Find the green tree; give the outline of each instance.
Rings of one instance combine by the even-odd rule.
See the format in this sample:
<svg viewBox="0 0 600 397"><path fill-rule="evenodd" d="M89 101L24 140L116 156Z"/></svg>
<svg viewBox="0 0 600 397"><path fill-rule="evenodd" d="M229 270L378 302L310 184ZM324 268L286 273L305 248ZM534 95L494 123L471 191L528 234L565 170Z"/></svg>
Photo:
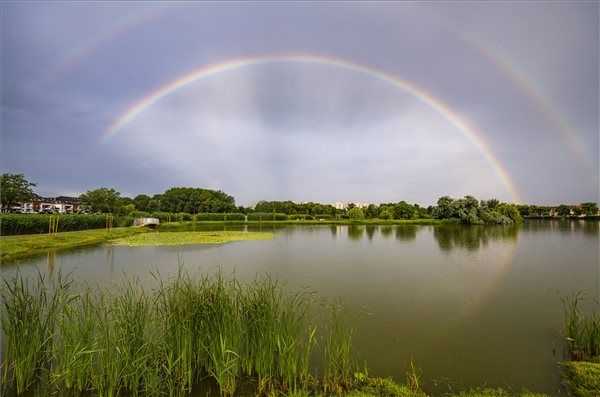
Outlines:
<svg viewBox="0 0 600 397"><path fill-rule="evenodd" d="M370 219L375 218L377 218L379 211L379 209L377 205L373 204L369 204L365 212L365 216Z"/></svg>
<svg viewBox="0 0 600 397"><path fill-rule="evenodd" d="M83 207L92 212L111 213L119 213L122 206L122 201L119 192L111 188L98 188L100 189L90 190L80 196L81 204Z"/></svg>
<svg viewBox="0 0 600 397"><path fill-rule="evenodd" d="M350 219L355 220L361 220L365 218L364 213L362 209L358 207L354 207L348 211L348 215Z"/></svg>
<svg viewBox="0 0 600 397"><path fill-rule="evenodd" d="M583 213L587 216L594 216L598 214L598 207L597 203L593 202L584 202L586 203L581 203L580 207L581 207Z"/></svg>
<svg viewBox="0 0 600 397"><path fill-rule="evenodd" d="M514 223L522 223L523 219L517 205L505 203L500 203L495 209L502 215L510 219Z"/></svg>
<svg viewBox="0 0 600 397"><path fill-rule="evenodd" d="M564 204L562 204L558 206L557 211L558 215L562 217L565 217L570 215L570 211L571 211L570 207Z"/></svg>
<svg viewBox="0 0 600 397"><path fill-rule="evenodd" d="M394 215L393 209L387 206L382 206L384 207L380 207L379 218L382 219L387 219L385 220L393 219Z"/></svg>
<svg viewBox="0 0 600 397"><path fill-rule="evenodd" d="M35 195L32 188L37 185L26 180L23 174L16 174L4 173L0 178L0 201L3 208L9 208L14 205L25 202L30 201Z"/></svg>
<svg viewBox="0 0 600 397"><path fill-rule="evenodd" d="M409 204L404 201L401 201L393 207L394 219L411 219L416 217L416 212L415 207Z"/></svg>
<svg viewBox="0 0 600 397"><path fill-rule="evenodd" d="M449 219L455 217L454 210L452 206L454 199L448 196L444 196L439 198L437 202L437 206L434 211L436 218L445 219Z"/></svg>
<svg viewBox="0 0 600 397"><path fill-rule="evenodd" d="M151 199L148 195L143 194L139 194L141 195L137 195L133 200L133 203L138 211L147 211L148 209L148 205Z"/></svg>

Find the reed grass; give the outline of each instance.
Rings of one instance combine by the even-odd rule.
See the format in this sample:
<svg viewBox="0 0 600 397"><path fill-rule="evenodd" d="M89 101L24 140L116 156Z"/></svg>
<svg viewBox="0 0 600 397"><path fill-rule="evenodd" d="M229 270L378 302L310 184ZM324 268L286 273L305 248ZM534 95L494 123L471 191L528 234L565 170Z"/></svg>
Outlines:
<svg viewBox="0 0 600 397"><path fill-rule="evenodd" d="M579 361L590 360L588 361L600 359L600 313L590 313L586 315L582 309L584 298L583 293L577 293L563 298L564 316L564 335L566 339L568 352L571 360Z"/></svg>
<svg viewBox="0 0 600 397"><path fill-rule="evenodd" d="M266 276L244 286L233 278L225 278L220 272L212 277L192 278L181 271L173 281L160 283L157 289L148 291L135 282L126 282L113 289L85 289L78 293L71 293L71 282L60 277L52 282L41 277L31 282L19 275L5 282L2 291L2 327L3 333L2 386L20 395L41 385L50 391L71 395L94 394L99 396L114 397L121 395L176 396L189 395L193 387L209 379L217 384L222 395L233 396L243 379L256 379L257 394L266 394L297 391L308 388L332 391L342 391L352 382L351 333L342 326L338 311L331 319L326 337L319 337L312 310L313 296L305 292L287 293L278 282ZM311 358L318 347L335 363L327 366L321 382L311 366Z"/></svg>

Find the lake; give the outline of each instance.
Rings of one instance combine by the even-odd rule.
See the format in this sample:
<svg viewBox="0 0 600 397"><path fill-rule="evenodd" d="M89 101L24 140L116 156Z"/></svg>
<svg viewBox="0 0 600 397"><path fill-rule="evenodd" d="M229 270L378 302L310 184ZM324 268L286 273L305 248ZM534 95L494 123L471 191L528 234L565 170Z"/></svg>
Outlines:
<svg viewBox="0 0 600 397"><path fill-rule="evenodd" d="M599 243L600 239L599 223L580 221L529 221L517 227L443 225L439 226L327 226L195 226L199 230L253 230L274 231L274 239L267 241L246 241L212 246L144 247L100 246L49 254L1 267L2 277L11 277L19 270L24 274L69 272L77 283L112 284L133 276L149 286L156 284L156 274L163 278L173 277L181 266L192 274L216 273L219 269L244 281L267 273L281 281L292 291L307 288L329 302L339 301L344 305L347 321L354 330L354 347L360 361L367 361L370 375L391 376L402 381L411 358L422 373L425 391L437 393L477 386L505 387L517 391L525 389L559 395L560 373L556 363L564 358L561 330L563 316L561 297L582 290L587 297L587 309L593 309L600 299Z"/></svg>

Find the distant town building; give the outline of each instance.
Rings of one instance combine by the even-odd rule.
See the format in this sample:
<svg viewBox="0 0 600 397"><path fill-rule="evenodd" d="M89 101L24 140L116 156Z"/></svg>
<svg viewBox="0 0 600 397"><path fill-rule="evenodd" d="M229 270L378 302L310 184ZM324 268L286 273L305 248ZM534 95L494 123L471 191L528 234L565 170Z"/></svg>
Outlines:
<svg viewBox="0 0 600 397"><path fill-rule="evenodd" d="M80 211L80 200L75 197L62 196L54 197L42 197L37 195L29 202L21 203L20 205L11 207L11 211L25 213L74 213Z"/></svg>
<svg viewBox="0 0 600 397"><path fill-rule="evenodd" d="M350 204L352 204L356 207L361 208L365 208L369 206L369 203L363 202L334 202L334 207L339 210L345 210L349 208Z"/></svg>

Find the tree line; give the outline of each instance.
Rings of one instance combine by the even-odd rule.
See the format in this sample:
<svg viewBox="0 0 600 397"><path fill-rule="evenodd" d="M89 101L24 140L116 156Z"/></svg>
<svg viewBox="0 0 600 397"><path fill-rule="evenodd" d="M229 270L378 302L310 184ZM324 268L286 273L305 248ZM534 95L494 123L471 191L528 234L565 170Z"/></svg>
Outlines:
<svg viewBox="0 0 600 397"><path fill-rule="evenodd" d="M84 211L94 213L109 213L127 215L136 212L154 213L158 212L194 214L209 213L243 213L286 214L292 219L320 218L381 219L387 220L398 219L453 219L466 224L503 224L518 223L525 217L578 216L582 215L593 216L598 215L598 205L592 201L576 205L543 206L503 203L496 199L479 200L472 196L467 196L457 199L446 196L439 198L436 205L425 207L403 201L369 205L360 209L351 203L347 209L336 209L333 205L315 202L301 203L290 201L259 201L253 208L240 206L236 206L234 197L220 190L189 187L173 187L160 194L149 195L140 194L132 198L122 196L116 189L104 187L87 191L80 195L81 207ZM17 204L32 200L35 196L33 189L36 185L28 180L21 174L4 174L0 178L0 197L3 210Z"/></svg>

